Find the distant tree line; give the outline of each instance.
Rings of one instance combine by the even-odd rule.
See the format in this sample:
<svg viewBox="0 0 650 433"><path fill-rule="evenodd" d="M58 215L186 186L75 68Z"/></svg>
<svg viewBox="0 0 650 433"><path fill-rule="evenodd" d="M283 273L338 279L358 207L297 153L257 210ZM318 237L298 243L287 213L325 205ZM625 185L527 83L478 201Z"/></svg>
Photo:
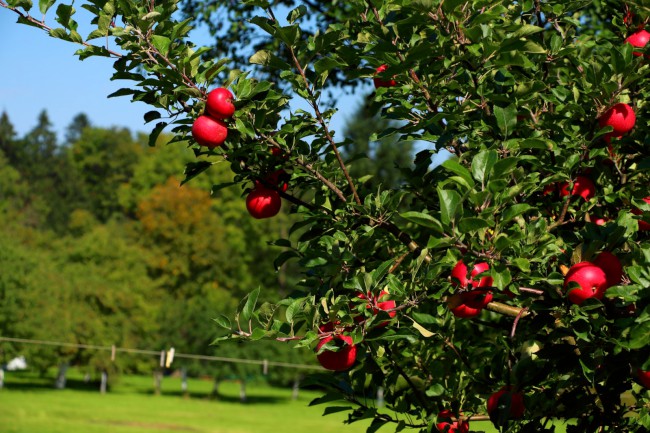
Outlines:
<svg viewBox="0 0 650 433"><path fill-rule="evenodd" d="M5 336L93 344L165 349L173 346L179 352L302 362L314 361L311 353L273 344L210 346L218 331L213 319L221 314L231 316L241 298L253 288L263 287L265 296L281 296L299 282L297 272L283 267L276 271L273 263L279 251L268 242L286 235L292 216L284 212L277 218L259 221L248 216L241 190L235 187L211 191L212 185L230 181L233 173L223 164L215 164L203 175L180 187L185 165L194 159L191 149L176 145L148 147L147 137L122 128L94 127L86 115L78 114L66 129L63 140L59 141L45 110L38 117L35 128L19 138L6 111L0 117L0 301L0 334ZM0 344L0 366L17 354L26 355L31 366L43 371L58 365L63 373L69 365L81 366L91 372L150 372L158 360L121 355L113 362L105 352L4 343ZM392 142L370 140L378 121L363 106L356 117L349 119L347 129L356 131L345 147L352 169L365 165L369 158L380 160L377 177L367 179L372 188L390 187L400 164L408 164L408 155ZM262 373L257 366L185 364L190 373L243 378ZM298 371L270 371L271 379L288 385Z"/></svg>

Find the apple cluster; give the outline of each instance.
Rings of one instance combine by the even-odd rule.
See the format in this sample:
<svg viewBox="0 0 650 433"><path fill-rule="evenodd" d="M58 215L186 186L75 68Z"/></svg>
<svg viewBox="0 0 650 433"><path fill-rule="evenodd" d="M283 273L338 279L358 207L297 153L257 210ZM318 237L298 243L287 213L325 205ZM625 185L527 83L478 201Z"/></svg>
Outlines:
<svg viewBox="0 0 650 433"><path fill-rule="evenodd" d="M493 285L493 278L489 275L480 277L491 268L486 262L475 264L470 273L466 264L461 259L456 264L452 270L451 275L452 282L459 290L447 299L447 304L454 316L461 318L471 318L479 315L484 307L492 301L493 297L492 293L490 289Z"/></svg>
<svg viewBox="0 0 650 433"><path fill-rule="evenodd" d="M228 89L221 87L211 91L207 97L205 109L205 113L197 118L192 125L192 136L198 144L212 149L221 146L226 140L228 133L228 129L225 120L231 118L236 110L233 102L234 96Z"/></svg>

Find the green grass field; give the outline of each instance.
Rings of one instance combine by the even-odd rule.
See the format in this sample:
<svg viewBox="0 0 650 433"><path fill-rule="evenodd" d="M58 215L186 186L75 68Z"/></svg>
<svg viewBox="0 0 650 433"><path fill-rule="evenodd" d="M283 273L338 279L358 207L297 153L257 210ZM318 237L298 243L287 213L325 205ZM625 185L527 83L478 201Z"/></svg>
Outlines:
<svg viewBox="0 0 650 433"><path fill-rule="evenodd" d="M291 400L291 389L280 389L261 385L247 386L248 402L239 402L239 383L225 382L220 387L222 398L215 400L208 398L213 384L209 380L189 379L190 397L184 397L180 391L180 378L165 377L162 384L162 395L153 395L152 377L124 376L104 395L100 394L96 386L85 384L75 372L70 371L67 390L53 390L51 377L40 379L32 374L7 372L5 389L0 390L0 433L107 433L180 432L223 433L364 433L369 421L348 425L343 423L346 417L345 412L322 417L324 406L309 407L307 403L320 394L302 389L297 400ZM471 431L496 432L489 422L473 422ZM394 426L382 427L379 432L393 432Z"/></svg>

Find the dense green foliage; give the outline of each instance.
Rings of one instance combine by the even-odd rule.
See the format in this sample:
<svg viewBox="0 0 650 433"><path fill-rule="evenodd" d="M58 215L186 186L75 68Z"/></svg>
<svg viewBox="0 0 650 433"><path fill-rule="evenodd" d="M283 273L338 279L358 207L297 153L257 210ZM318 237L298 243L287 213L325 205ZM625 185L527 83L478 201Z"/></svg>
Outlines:
<svg viewBox="0 0 650 433"><path fill-rule="evenodd" d="M157 121L149 140L153 144L166 127L174 133L173 143L188 141L193 120L203 113L208 87L228 86L238 99L225 146L205 149L190 140L197 160L187 163L186 180L229 161L233 177L216 179L214 192L233 183L248 188L280 166L292 175L284 197L299 216L292 229L275 244L285 249L274 264L297 263L303 272L299 288L277 303L257 302L260 291L252 291L240 305L233 321L221 316L218 323L230 332L226 339L296 341L298 346L313 348L323 339L342 334L357 346L356 362L350 370L315 378L329 390L319 403L345 399L350 405L329 407L328 412L349 411L351 422L371 418L370 433L388 424L431 432L441 409L468 415L484 413L486 398L505 385L525 395L526 411L519 421L510 416L511 397L502 398L490 418L502 430L522 432L553 431L552 418L579 418L571 432L646 431L650 428L649 394L637 381L637 369L650 370L650 241L639 225L650 220L648 139L649 66L642 50L623 41L649 21L650 9L645 1L529 0L362 0L321 2L278 0L184 2L189 19L179 19L177 1L150 2L97 0L83 6L96 16L89 39L107 36L117 49L87 45L78 52L81 58L98 55L115 57L115 78L131 80L131 85L115 93L152 106L144 120ZM395 86L377 88L369 100L370 110L399 123L382 127L372 139L399 135L399 143L416 140L427 143L393 188L375 188L361 179L372 173L349 173L354 166L340 156L352 138L336 139L328 121L334 112L326 96L340 86L361 88L382 64L388 66L379 79L397 81ZM625 275L578 306L567 299L563 270L607 250L620 258ZM446 303L468 293L449 277L459 259L470 265L487 261L494 298L476 319L454 317ZM597 120L617 102L629 103L638 116L635 128L608 144L612 129ZM187 38L191 26L206 20L220 37L218 46L196 48ZM80 42L71 6L57 7L58 28L50 36ZM557 183L575 184L579 176L588 176L595 185L593 197L560 196ZM397 305L394 316L368 308L368 299L386 290ZM31 0L10 0L7 5L26 23L43 26L25 15ZM260 41L249 59L240 52L228 60L226 46ZM386 410L366 398L381 387L386 391ZM443 148L453 157L439 167L432 167L432 156ZM287 110L291 98L306 100L309 110ZM163 210L162 190L148 205ZM591 223L591 216L607 217L605 225ZM624 392L635 397L632 405L619 396ZM40 2L43 14L52 4ZM529 350L535 340L540 351ZM323 350L337 350L330 342Z"/></svg>
<svg viewBox="0 0 650 433"><path fill-rule="evenodd" d="M224 190L217 196L210 198L211 184L228 180L230 174L217 165L207 175L181 187L178 177L193 154L179 146L148 147L141 136L134 139L128 130L94 128L82 114L72 121L64 142L59 144L44 111L34 129L23 137L16 137L7 112L0 119L3 131L0 154L0 269L0 332L2 336L64 342L151 349L175 347L178 352L301 362L301 355L292 351L249 347L225 352L209 347L217 334L212 320L220 314L233 314L240 298L253 288L264 287L267 299L274 300L292 277L285 271L258 273L258 266L273 270L274 250L266 243L288 225L286 214L272 221L251 222L236 189ZM105 352L3 343L0 365L16 354L27 355L31 366L44 370L60 363L69 363L100 371L151 371L157 360L118 357L114 364ZM215 373L220 377L260 375L261 367L233 368L228 365L184 363L195 374ZM270 379L288 382L299 372L275 369Z"/></svg>

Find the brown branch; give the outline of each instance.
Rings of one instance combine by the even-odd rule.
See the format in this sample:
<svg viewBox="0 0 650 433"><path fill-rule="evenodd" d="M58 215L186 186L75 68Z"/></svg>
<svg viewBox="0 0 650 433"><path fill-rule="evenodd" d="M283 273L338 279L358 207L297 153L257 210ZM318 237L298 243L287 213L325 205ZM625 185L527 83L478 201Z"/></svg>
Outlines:
<svg viewBox="0 0 650 433"><path fill-rule="evenodd" d="M300 158L295 160L295 162L306 170L320 181L332 191L336 194L339 199L344 202L348 202L344 194L335 184L325 177L313 167L313 164L307 162ZM260 137L261 137L274 147L284 150L273 138L267 135L260 132L257 132ZM290 155L291 155L291 152L286 152Z"/></svg>
<svg viewBox="0 0 650 433"><path fill-rule="evenodd" d="M8 5L8 4L1 0L0 1L0 7L10 10L14 12L27 21L50 34L53 29L47 25L42 21L37 20L27 13L22 12L16 8ZM104 47L100 47L86 42L79 42L71 41L71 42L80 44L87 47L100 48L104 49ZM123 57L123 55L117 52L105 48L109 55L113 56L117 58Z"/></svg>
<svg viewBox="0 0 650 433"><path fill-rule="evenodd" d="M313 109L318 121L322 128L325 136L333 150L340 167L343 172L354 197L355 202L360 206L362 203L355 186L346 167L338 148L320 111L316 97L311 87L304 71L298 59L292 46L288 44L286 44L295 65L299 73L302 78L309 96L309 102ZM270 6L267 10L272 20L277 24L277 20Z"/></svg>

